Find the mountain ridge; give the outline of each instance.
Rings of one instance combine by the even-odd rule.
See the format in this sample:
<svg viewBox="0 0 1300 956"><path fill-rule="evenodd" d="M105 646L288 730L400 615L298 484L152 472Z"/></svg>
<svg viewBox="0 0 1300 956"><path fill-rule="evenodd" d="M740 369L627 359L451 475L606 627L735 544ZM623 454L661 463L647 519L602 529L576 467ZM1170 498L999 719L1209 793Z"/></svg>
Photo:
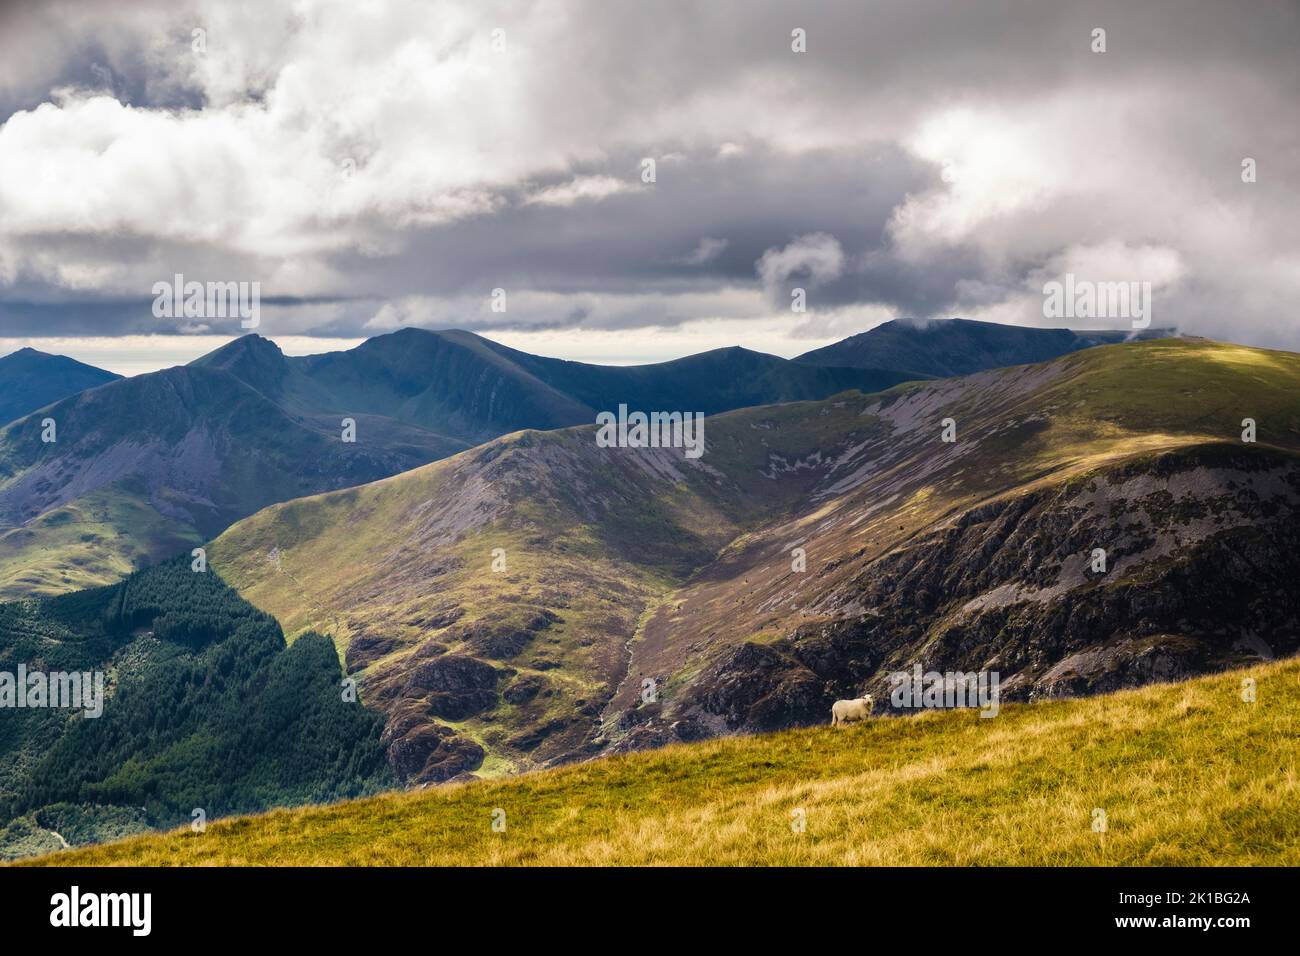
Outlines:
<svg viewBox="0 0 1300 956"><path fill-rule="evenodd" d="M1037 363L1093 346L1173 336L1177 334L1173 329L1125 330L1075 330L1067 328L1035 328L954 318L927 321L891 320L872 329L795 357L794 362L852 367L877 366L907 370L919 377L943 378L969 374L992 368Z"/></svg>
<svg viewBox="0 0 1300 956"><path fill-rule="evenodd" d="M432 331L408 328L369 339L350 351L288 357L273 342L255 334L243 336L186 365L117 381L64 398L48 408L58 427L58 443L45 444L29 416L0 430L0 598L47 594L110 581L217 533L226 525L274 502L376 480L522 429L552 430L593 421L598 411L620 407L716 414L738 408L821 399L847 391L877 392L922 374L888 367L812 364L734 347L641 366L603 366L530 355L462 330ZM1038 341L1039 331L966 322L958 327L1004 344L975 354L978 362L1025 360L1023 341Z"/></svg>
<svg viewBox="0 0 1300 956"><path fill-rule="evenodd" d="M65 356L49 354L29 347L25 347L0 358L0 425L23 417L62 399L81 391L119 380L122 376L77 361Z"/></svg>
<svg viewBox="0 0 1300 956"><path fill-rule="evenodd" d="M1195 340L1164 339L1078 351L1050 362L825 399L732 411L706 418L706 453L696 461L671 448L598 448L592 427L515 434L371 486L280 504L236 524L211 545L212 561L245 598L280 619L290 637L306 629L330 634L372 701L388 714L390 740L404 744L402 776L417 783L505 773L669 742L789 726L818 719L836 696L854 696L919 658L955 670L1001 669L1011 698L1087 693L1294 652L1299 635L1295 601L1260 601L1262 582L1300 572L1300 417L1286 397L1300 382L1300 356ZM1257 580L1234 569L1214 587L1199 580L1235 553L1271 571ZM1112 551L1110 576L1079 574L1088 543ZM1246 410L1261 422L1260 445L1239 441ZM959 439L942 442L943 419L955 420ZM806 573L791 566L795 547L806 550ZM1058 616L1077 604L1082 616L1068 627ZM1184 591L1206 596L1203 607L1176 598ZM1271 634L1261 646L1245 632Z"/></svg>
<svg viewBox="0 0 1300 956"><path fill-rule="evenodd" d="M373 338L348 351L301 357L287 357L270 339L245 335L188 364L125 379L60 399L45 410L57 423L56 441L46 443L38 420L28 415L0 429L0 598L45 594L105 583L216 534L230 523L276 501L368 482L399 473L518 429L552 429L595 420L596 405L611 408L626 400L658 407L678 399L710 409L831 394L850 387L887 387L906 376L877 370L825 370L755 353L717 353L693 362L620 369L528 356L464 331L436 332L409 329Z"/></svg>

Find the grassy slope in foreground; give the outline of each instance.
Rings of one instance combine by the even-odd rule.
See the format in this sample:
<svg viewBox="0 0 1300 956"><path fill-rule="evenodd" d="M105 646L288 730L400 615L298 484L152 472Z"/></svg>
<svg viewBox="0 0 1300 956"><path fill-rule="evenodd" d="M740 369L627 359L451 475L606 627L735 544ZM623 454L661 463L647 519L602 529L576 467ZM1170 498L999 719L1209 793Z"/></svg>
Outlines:
<svg viewBox="0 0 1300 956"><path fill-rule="evenodd" d="M1155 685L1102 697L1005 707L995 719L981 719L972 711L931 712L915 718L878 719L846 730L826 727L676 746L590 762L504 781L479 782L214 823L204 835L184 830L41 858L44 864L223 865L638 865L642 864L881 865L1295 865L1300 862L1300 794L1296 741L1300 728L1300 661L1289 660L1177 684ZM1258 680L1256 703L1243 702L1240 688L1246 675ZM507 832L492 832L490 814L498 807L507 811ZM794 833L789 822L796 807L806 811L806 833ZM1107 812L1108 833L1091 831L1094 807Z"/></svg>

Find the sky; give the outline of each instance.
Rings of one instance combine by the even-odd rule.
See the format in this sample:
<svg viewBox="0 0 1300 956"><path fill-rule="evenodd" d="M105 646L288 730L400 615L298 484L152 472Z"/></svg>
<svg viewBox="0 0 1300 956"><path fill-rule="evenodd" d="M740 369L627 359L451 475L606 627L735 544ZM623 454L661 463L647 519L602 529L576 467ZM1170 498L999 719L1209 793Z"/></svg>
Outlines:
<svg viewBox="0 0 1300 956"><path fill-rule="evenodd" d="M1150 282L1153 325L1260 346L1300 349L1300 122L1300 4L1275 0L1239 4L1193 0L972 2L832 0L632 0L257 2L0 2L0 354L28 344L129 374L190 360L241 333L239 317L154 314L158 282L257 282L260 332L294 355L346 347L404 326L469 329L530 352L595 362L644 363L734 344L790 357L893 319L969 318L1036 326L1126 327L1116 318L1070 321L1044 318L1044 284L1069 274L1088 281Z"/></svg>

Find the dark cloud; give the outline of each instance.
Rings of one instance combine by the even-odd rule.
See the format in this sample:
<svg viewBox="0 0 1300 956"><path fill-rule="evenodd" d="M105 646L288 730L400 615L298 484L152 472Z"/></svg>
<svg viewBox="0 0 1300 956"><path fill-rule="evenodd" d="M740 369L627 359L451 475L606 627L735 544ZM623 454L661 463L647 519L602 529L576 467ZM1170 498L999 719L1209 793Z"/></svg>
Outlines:
<svg viewBox="0 0 1300 956"><path fill-rule="evenodd" d="M754 283L756 260L770 247L786 243L797 234L817 230L830 231L846 245L861 249L877 244L896 203L931 179L933 172L890 145L783 156L757 144L725 158L691 153L674 162L661 162L653 186L634 181L628 191L599 202L578 203L570 207L512 206L495 215L454 223L411 236L401 256L373 262L355 255L331 263L357 276L372 291L400 288L409 293L440 294L485 293L493 287L525 286L544 292L641 292L655 287L692 288L719 283ZM639 155L626 152L600 169L578 169L577 174L614 173L631 181ZM724 239L727 245L708 261L695 266L683 261L705 237Z"/></svg>
<svg viewBox="0 0 1300 956"><path fill-rule="evenodd" d="M9 4L0 19L0 179L0 295L0 334L105 335L179 329L150 313L149 285L180 271L188 278L261 281L268 327L289 334L360 336L407 323L493 330L630 329L780 313L799 284L815 310L1034 320L1036 283L1064 268L1154 270L1165 316L1195 331L1275 345L1300 345L1300 326L1279 316L1300 290L1294 103L1300 92L1300 8L1280 0L1240 9L1212 2L998 3L717 0L660 4L574 2L547 9L498 1L454 6L440 19L397 0L361 14L341 8L306 18L277 3L242 9L206 2L106 6L92 3ZM843 258L832 275L797 268L807 236L830 237ZM186 45L192 24L209 31L209 53L195 58ZM509 48L495 60L485 44L490 29L503 28ZM1243 185L1238 164L1248 155L1259 161L1259 182ZM486 308L492 288L510 293L506 314ZM790 52L792 28L807 30L808 53ZM641 183L641 159L656 159L657 182ZM1106 30L1106 53L1089 49L1093 29Z"/></svg>

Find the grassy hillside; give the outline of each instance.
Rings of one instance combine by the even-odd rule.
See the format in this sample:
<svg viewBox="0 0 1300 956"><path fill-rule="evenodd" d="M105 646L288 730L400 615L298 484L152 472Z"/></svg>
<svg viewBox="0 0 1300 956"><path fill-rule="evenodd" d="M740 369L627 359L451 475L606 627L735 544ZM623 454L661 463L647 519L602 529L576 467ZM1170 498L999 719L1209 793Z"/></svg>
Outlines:
<svg viewBox="0 0 1300 956"><path fill-rule="evenodd" d="M489 777L607 752L819 720L830 698L856 695L916 661L943 670L1000 670L1015 699L1096 692L1288 654L1300 643L1300 606L1284 582L1300 571L1300 423L1293 398L1300 386L1300 357L1202 341L1165 340L1089 349L1052 362L826 400L740 410L707 419L705 456L691 461L675 449L597 448L590 428L514 434L453 458L365 487L284 503L233 526L210 549L215 566L246 598L281 621L290 636L309 629L332 636L372 702L385 710L409 780L442 781L466 772ZM1099 545L1111 551L1106 575L1084 573L1083 558ZM1239 439L1241 418L1257 418L1260 441L1246 447ZM958 441L941 442L941 421L956 419ZM794 547L806 550L806 573L791 570ZM657 701L642 701L645 679L656 681ZM491 570L495 550L505 552L505 570Z"/></svg>
<svg viewBox="0 0 1300 956"><path fill-rule="evenodd" d="M361 418L357 443L342 443L337 420L329 427L295 418L237 377L219 368L180 367L118 381L73 396L0 429L0 599L37 596L116 581L127 572L173 555L189 543L216 535L232 522L274 502L322 490L350 486L398 472L465 447L429 433L391 435ZM43 441L43 418L57 422L56 442Z"/></svg>
<svg viewBox="0 0 1300 956"><path fill-rule="evenodd" d="M160 555L172 555L202 544L205 538L194 526L168 518L151 505L144 483L129 479L107 486L46 511L25 524L0 531L0 598L49 596L120 580Z"/></svg>
<svg viewBox="0 0 1300 956"><path fill-rule="evenodd" d="M1300 402L1300 356L1199 340L1162 340L1088 349L1045 364L900 387L861 401L861 418L882 425L838 458L839 443L819 457L785 460L786 469L812 469L834 457L804 508L740 537L649 617L633 647L632 671L657 676L665 684L703 686L729 726L768 727L823 705L817 695L829 679L843 696L871 689L887 672L919 660L946 670L990 668L1021 675L1011 691L1032 696L1063 690L1050 668L1076 655L1085 686L1102 679L1101 669L1140 683L1143 657L1184 674L1206 669L1205 649L1228 664L1237 644L1260 634L1282 655L1298 644L1297 611L1285 582L1300 549ZM1084 558L1098 545L1109 549L1112 567L1103 577L1083 573ZM761 664L770 676L760 684L723 687ZM791 574L789 554L796 545L807 550L808 573ZM624 685L609 713L635 706L635 687ZM1258 443L1241 443L1241 421L1249 416L1258 422ZM956 422L957 442L942 444L938 434L945 417ZM767 648L735 663L734 655L757 637ZM1257 607L1277 614L1246 625ZM760 715L749 701L780 704ZM735 698L736 710L711 691Z"/></svg>
<svg viewBox="0 0 1300 956"><path fill-rule="evenodd" d="M184 830L44 857L34 863L54 865L1106 865L1300 865L1300 788L1296 742L1300 729L1300 662L1291 660L1172 685L1159 685L1083 700L1005 706L997 718L983 719L968 711L932 712L915 718L881 719L847 729L816 728L705 742L610 758L504 781L480 782L219 822L200 835ZM1242 701L1241 687L1246 676L1257 682L1255 703ZM500 807L506 814L506 832L493 832L492 813ZM1093 832L1095 809L1106 812L1106 833ZM804 812L805 832L791 829L797 810Z"/></svg>
<svg viewBox="0 0 1300 956"><path fill-rule="evenodd" d="M735 535L734 519L715 497L688 486L665 496L661 476L625 456L602 454L584 431L515 434L456 458L340 494L318 496L267 509L223 535L209 548L212 561L248 600L276 615L291 636L310 629L334 636L350 672L360 676L368 699L390 712L390 732L410 758L403 774L419 781L443 780L465 769L494 773L525 769L587 748L601 708L626 672L625 639L633 633L644 609ZM484 767L434 748L426 733L436 724L491 755ZM497 548L503 549L504 570L492 571Z"/></svg>

